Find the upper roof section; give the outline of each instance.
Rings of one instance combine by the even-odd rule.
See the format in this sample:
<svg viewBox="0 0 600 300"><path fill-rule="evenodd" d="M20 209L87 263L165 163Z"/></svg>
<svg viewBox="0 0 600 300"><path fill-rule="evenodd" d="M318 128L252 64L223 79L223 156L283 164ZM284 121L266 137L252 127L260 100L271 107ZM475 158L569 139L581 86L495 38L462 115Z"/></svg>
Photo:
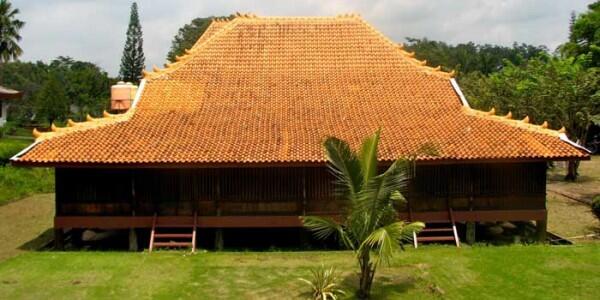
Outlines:
<svg viewBox="0 0 600 300"><path fill-rule="evenodd" d="M355 145L379 128L383 129L379 157L387 161L419 152L424 146L435 149L436 154L420 154L419 160L459 161L490 160L537 160L583 158L588 155L559 138L559 133L543 127L493 116L464 107L451 81L452 74L428 66L384 36L356 15L343 15L335 17L257 17L253 15L239 15L231 20L215 20L193 47L166 68L147 72L132 110L120 117L107 116L104 121L91 121L94 125L75 125L70 129L41 134L37 145L15 158L16 162L44 165L95 164L192 165L323 163L325 159L321 143L328 135L348 140Z"/></svg>
<svg viewBox="0 0 600 300"><path fill-rule="evenodd" d="M16 99L20 98L23 94L23 92L0 86L0 100Z"/></svg>

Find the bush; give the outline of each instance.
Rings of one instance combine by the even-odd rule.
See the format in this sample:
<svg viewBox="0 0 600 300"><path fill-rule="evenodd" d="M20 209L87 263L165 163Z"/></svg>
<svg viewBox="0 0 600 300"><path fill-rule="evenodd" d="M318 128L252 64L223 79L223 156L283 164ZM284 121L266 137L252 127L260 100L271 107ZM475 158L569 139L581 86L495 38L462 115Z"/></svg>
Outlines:
<svg viewBox="0 0 600 300"><path fill-rule="evenodd" d="M52 168L18 168L10 166L0 167L0 205L11 200L19 199L26 196L37 193L49 193L54 191L54 173Z"/></svg>
<svg viewBox="0 0 600 300"><path fill-rule="evenodd" d="M599 220L600 218L600 195L597 195L593 198L592 203L592 211L596 216Z"/></svg>
<svg viewBox="0 0 600 300"><path fill-rule="evenodd" d="M17 154L31 143L31 141L27 140L2 139L0 142L0 166L5 166L9 162L10 158Z"/></svg>
<svg viewBox="0 0 600 300"><path fill-rule="evenodd" d="M312 278L309 280L300 278L300 280L308 284L312 289L312 293L313 299L318 300L323 300L330 299L335 300L339 296L345 294L344 291L339 288L338 281L339 279L334 267L328 268L323 266L311 270Z"/></svg>

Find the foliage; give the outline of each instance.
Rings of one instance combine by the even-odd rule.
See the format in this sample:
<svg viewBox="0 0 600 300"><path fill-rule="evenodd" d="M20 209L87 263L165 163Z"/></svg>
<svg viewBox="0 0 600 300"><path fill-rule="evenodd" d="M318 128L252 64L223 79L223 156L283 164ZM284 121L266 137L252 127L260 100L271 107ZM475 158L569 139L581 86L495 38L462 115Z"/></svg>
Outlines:
<svg viewBox="0 0 600 300"><path fill-rule="evenodd" d="M588 5L588 11L572 18L570 29L569 41L560 47L560 52L565 56L575 57L582 56L584 62L587 67L600 67L600 1L595 1L597 2Z"/></svg>
<svg viewBox="0 0 600 300"><path fill-rule="evenodd" d="M174 36L170 50L167 55L167 59L171 62L176 62L176 56L180 56L184 54L185 49L190 49L196 42L200 37L206 30L214 17L208 17L206 18L197 18L193 19L190 23L185 25L179 29L177 34Z"/></svg>
<svg viewBox="0 0 600 300"><path fill-rule="evenodd" d="M138 84L142 76L142 72L145 67L145 59L143 51L143 42L142 29L139 21L138 8L137 3L133 1L131 8L130 20L128 25L127 36L120 67L120 78L124 81Z"/></svg>
<svg viewBox="0 0 600 300"><path fill-rule="evenodd" d="M312 276L310 280L300 278L300 280L308 284L311 288L313 292L313 299L318 300L328 300L326 299L336 300L339 295L346 294L343 290L339 288L339 283L338 285L339 278L337 273L334 267L326 268L322 264L320 267L311 269L311 274Z"/></svg>
<svg viewBox="0 0 600 300"><path fill-rule="evenodd" d="M19 14L19 9L13 9L11 3L7 0L0 0L0 62L7 62L11 60L16 60L23 52L18 43L21 39L19 32L25 24L24 22L16 18L16 15Z"/></svg>
<svg viewBox="0 0 600 300"><path fill-rule="evenodd" d="M0 204L13 200L19 199L32 194L41 193L49 193L54 191L54 171L50 168L35 168L31 169L23 168L17 168L9 166L0 167Z"/></svg>
<svg viewBox="0 0 600 300"><path fill-rule="evenodd" d="M67 101L65 88L58 78L58 74L54 73L51 73L48 79L42 87L36 98L36 113L38 119L42 119L52 124L55 120L64 120L64 117L69 113L69 107Z"/></svg>
<svg viewBox="0 0 600 300"><path fill-rule="evenodd" d="M459 82L466 87L465 93L473 107L485 110L495 107L500 113L512 112L514 117L521 118L528 116L533 123L549 122L550 126L557 129L564 126L571 139L585 141L589 125L600 115L600 74L598 69L586 69L578 58L560 58L543 55L530 60L520 67L508 62L502 70L487 77L476 74L471 74Z"/></svg>
<svg viewBox="0 0 600 300"><path fill-rule="evenodd" d="M600 70L596 68L585 68L581 58L564 58L541 55L520 66L515 65L507 61L505 67L500 71L486 77L478 73L469 74L460 80L466 95L473 107L484 110L495 107L498 112L505 114L511 111L515 118L523 118L528 115L531 122L540 124L547 120L551 128L557 129L565 126L569 138L582 144L587 140L588 131L591 124L595 123L600 115ZM567 175L567 179L574 180L577 175L577 164L572 164Z"/></svg>
<svg viewBox="0 0 600 300"><path fill-rule="evenodd" d="M596 216L599 220L600 218L600 195L597 195L593 198L591 208L592 206L592 211Z"/></svg>
<svg viewBox="0 0 600 300"><path fill-rule="evenodd" d="M408 51L414 51L417 58L427 60L428 65L435 66L439 65L448 71L453 70L457 70L460 76L473 72L479 72L486 75L501 70L504 64L505 59L516 65L520 65L529 59L547 51L547 47L513 43L513 47L507 47L487 44L481 45L471 42L464 44L451 45L441 41L435 41L425 38L421 39L407 37L408 42L405 46Z"/></svg>
<svg viewBox="0 0 600 300"><path fill-rule="evenodd" d="M74 112L68 111L58 119L71 117L82 120L86 114L99 115L107 105L109 98L110 84L116 80L108 78L108 74L92 63L74 60L68 57L59 57L48 64L41 62L11 62L0 65L0 80L4 85L25 92L21 100L12 102L9 111L9 119L14 121L19 125L27 124L32 121L38 110L39 91L47 82L51 74L58 78L64 89L67 104L72 108Z"/></svg>
<svg viewBox="0 0 600 300"><path fill-rule="evenodd" d="M61 56L51 62L50 69L58 73L62 83L65 88L65 94L69 106L74 107L71 112L72 116L80 120L84 120L87 114L99 115L108 105L110 97L110 91L111 79L109 79L108 74L94 64L88 62L76 61L71 58Z"/></svg>
<svg viewBox="0 0 600 300"><path fill-rule="evenodd" d="M398 221L397 209L404 199L401 193L406 187L409 179L410 166L407 161L398 160L392 163L385 172L377 175L377 153L380 136L379 131L364 140L358 153L353 151L347 142L331 137L326 140L324 144L330 169L335 176L339 196L348 201L346 215L340 224L328 218L310 216L303 218L304 226L311 230L317 238L323 239L332 236L336 237L345 247L354 251L360 267L360 276L359 297L368 298L376 270L381 263L388 264L396 252L401 249L404 240L412 238L412 233L423 228L425 224L418 222L408 224L402 221Z"/></svg>
<svg viewBox="0 0 600 300"><path fill-rule="evenodd" d="M0 139L0 167L5 166L9 161L9 159L15 155L28 145L32 141L26 140L2 138L4 139Z"/></svg>

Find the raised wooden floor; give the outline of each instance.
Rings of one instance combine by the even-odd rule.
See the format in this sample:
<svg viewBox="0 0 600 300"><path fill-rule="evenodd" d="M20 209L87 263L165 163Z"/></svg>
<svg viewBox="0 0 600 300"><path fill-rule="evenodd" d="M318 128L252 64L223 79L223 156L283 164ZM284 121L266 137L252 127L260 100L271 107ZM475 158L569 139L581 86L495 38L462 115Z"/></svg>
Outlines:
<svg viewBox="0 0 600 300"><path fill-rule="evenodd" d="M197 223L197 228L273 228L302 227L301 216L294 215L282 216L274 216L198 216ZM54 223L54 228L91 228L106 229L129 228L151 228L153 223L153 216L55 216ZM477 221L544 221L547 217L547 212L544 208L536 210L504 210L482 211L454 211L454 218L456 222ZM412 212L412 219L427 222L447 220L447 211L438 212ZM194 224L194 216L161 216L161 221L173 226L188 226ZM408 213L399 213L399 219L408 220ZM339 220L341 215L316 215L328 216Z"/></svg>

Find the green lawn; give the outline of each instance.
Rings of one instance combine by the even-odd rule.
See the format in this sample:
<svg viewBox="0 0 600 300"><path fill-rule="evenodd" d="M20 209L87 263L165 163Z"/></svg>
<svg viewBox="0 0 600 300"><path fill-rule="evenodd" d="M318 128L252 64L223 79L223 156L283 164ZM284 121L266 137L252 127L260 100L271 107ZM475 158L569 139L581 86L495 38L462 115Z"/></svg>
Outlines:
<svg viewBox="0 0 600 300"><path fill-rule="evenodd" d="M335 265L342 273L344 289L351 290L356 284L354 261L350 252L213 252L187 255L183 252L136 253L114 252L30 252L0 263L0 295L7 299L105 298L120 299L184 299L188 298L207 299L273 299L306 298L308 288L296 278L309 276L309 268L322 264ZM573 298L595 298L600 281L600 244L578 246L529 246L460 248L435 246L409 250L401 254L390 267L381 270L374 285L374 299L422 298L485 299L512 298L516 299Z"/></svg>
<svg viewBox="0 0 600 300"><path fill-rule="evenodd" d="M0 206L12 200L16 200L35 193L49 193L54 191L54 173L52 169L46 168L16 168L9 165L2 166L11 157L33 142L32 140L7 138L0 138Z"/></svg>

